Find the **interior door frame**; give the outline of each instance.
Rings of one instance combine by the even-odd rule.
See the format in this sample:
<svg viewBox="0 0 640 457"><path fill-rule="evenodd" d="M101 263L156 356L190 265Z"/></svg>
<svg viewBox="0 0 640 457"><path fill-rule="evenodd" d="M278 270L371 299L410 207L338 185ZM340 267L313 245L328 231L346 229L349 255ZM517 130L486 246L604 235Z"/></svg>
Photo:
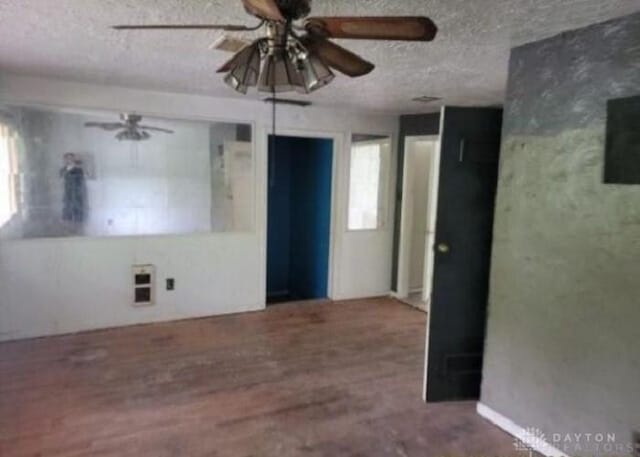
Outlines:
<svg viewBox="0 0 640 457"><path fill-rule="evenodd" d="M440 171L442 147L442 137L444 126L446 107L442 106L440 110L439 138L434 159L434 167L437 171L432 183L433 192L430 197L430 209L434 216L428 222L428 231L433 232L431 239L431 244L435 244L435 230L437 221L438 205L438 198L440 178ZM428 363L429 351L429 336L431 313L431 300L428 300L426 310L427 314L425 340L425 352L423 372L423 388L422 397L424 402L427 402ZM433 266L435 258L434 246L431 246L431 249L425 249L428 260ZM432 282L433 277L429 278Z"/></svg>
<svg viewBox="0 0 640 457"><path fill-rule="evenodd" d="M413 215L409 204L411 199L407 198L409 194L409 186L412 184L408 178L408 161L411 142L430 141L435 143L432 157L430 159L431 165L428 185L429 193L426 216L427 220L425 235L425 244L422 300L428 303L428 284L432 282L429 276L428 262L434 261L431 247L433 243L435 228L435 221L434 204L437 205L437 198L434 203L433 196L437 196L439 175L440 135L417 135L405 137L404 150L403 176L406 177L403 181L401 209L400 234L398 257L397 290L396 298L408 298L410 292L410 258L409 251L411 246L410 219Z"/></svg>
<svg viewBox="0 0 640 457"><path fill-rule="evenodd" d="M327 298L333 300L337 289L336 284L337 258L335 254L336 248L340 214L338 197L340 176L339 171L344 159L340 153L343 149L344 134L337 132L321 131L301 129L278 129L275 136L332 140L331 207L330 213L329 254L329 267L327 285ZM268 216L268 183L269 137L273 134L270 128L262 128L261 136L263 153L261 163L258 164L264 175L257 187L262 190L262 204L264 211L262 216L261 245L261 290L263 302L266 308L267 294L267 248L268 226L267 220Z"/></svg>

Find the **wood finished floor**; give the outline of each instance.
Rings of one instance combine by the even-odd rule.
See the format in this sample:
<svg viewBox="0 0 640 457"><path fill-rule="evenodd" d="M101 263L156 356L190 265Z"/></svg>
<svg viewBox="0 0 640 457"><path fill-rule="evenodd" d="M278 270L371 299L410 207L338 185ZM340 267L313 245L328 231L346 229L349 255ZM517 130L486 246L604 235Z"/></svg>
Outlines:
<svg viewBox="0 0 640 457"><path fill-rule="evenodd" d="M513 439L475 415L475 403L426 405L420 401L426 315L396 301L381 299L342 303L279 305L265 312L134 327L0 344L0 456L135 456L153 457L194 456L273 457L306 456L484 457L514 455Z"/></svg>

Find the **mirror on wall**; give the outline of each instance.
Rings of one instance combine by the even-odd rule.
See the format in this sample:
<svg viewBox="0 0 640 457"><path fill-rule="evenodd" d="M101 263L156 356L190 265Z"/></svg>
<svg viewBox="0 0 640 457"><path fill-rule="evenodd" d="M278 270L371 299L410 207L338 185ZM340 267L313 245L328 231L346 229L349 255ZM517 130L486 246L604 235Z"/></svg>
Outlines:
<svg viewBox="0 0 640 457"><path fill-rule="evenodd" d="M0 239L21 239L55 237L91 237L180 234L219 232L245 232L254 230L255 181L251 126L243 124L167 119L127 113L94 113L46 108L0 105Z"/></svg>

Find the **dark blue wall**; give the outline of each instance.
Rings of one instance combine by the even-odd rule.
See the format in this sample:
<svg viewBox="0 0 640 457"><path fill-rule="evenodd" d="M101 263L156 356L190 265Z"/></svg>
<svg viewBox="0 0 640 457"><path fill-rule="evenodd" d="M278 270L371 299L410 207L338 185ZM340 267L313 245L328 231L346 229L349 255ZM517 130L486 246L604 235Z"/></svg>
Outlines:
<svg viewBox="0 0 640 457"><path fill-rule="evenodd" d="M267 269L267 296L272 299L281 295L291 299L302 299L325 298L327 294L331 209L331 189L333 140L286 137L277 137L275 149L270 146L269 157L269 171Z"/></svg>
<svg viewBox="0 0 640 457"><path fill-rule="evenodd" d="M304 139L296 142L296 149L291 156L291 180L290 283L294 298L323 298L327 296L327 289L330 234L332 158L332 140Z"/></svg>

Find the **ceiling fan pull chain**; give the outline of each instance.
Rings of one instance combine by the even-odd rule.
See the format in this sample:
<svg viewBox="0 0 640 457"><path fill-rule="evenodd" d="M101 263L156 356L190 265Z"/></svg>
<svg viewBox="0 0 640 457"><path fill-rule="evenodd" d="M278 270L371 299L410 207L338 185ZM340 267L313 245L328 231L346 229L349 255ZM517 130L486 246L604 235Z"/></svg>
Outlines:
<svg viewBox="0 0 640 457"><path fill-rule="evenodd" d="M273 85L272 88L272 133L270 141L272 146L270 147L271 153L268 152L267 156L272 158L272 169L271 178L275 181L275 165L276 167L275 159L276 137L276 102L275 98L276 94L275 88ZM270 183L272 187L274 185L273 181Z"/></svg>
<svg viewBox="0 0 640 457"><path fill-rule="evenodd" d="M271 188L275 185L276 163L276 143L277 145L276 136L276 93L275 86L272 86L272 129L270 153L268 152L267 156L271 163L271 178L269 182Z"/></svg>

